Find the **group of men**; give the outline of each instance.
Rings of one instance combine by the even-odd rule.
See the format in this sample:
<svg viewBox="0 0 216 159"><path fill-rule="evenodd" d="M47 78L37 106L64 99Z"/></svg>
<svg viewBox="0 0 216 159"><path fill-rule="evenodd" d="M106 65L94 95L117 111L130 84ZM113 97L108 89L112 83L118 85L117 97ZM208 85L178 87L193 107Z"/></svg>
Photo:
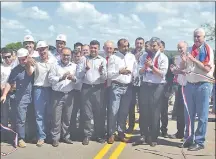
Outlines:
<svg viewBox="0 0 216 159"><path fill-rule="evenodd" d="M206 78L189 73L196 72L202 75L213 77L214 67L214 56L213 51L205 41L205 31L201 28L194 30L194 44L190 52L185 41L178 42L177 48L179 53L174 60L169 60L164 53L165 43L158 38L154 37L147 41L140 37L135 40L135 48L132 52L128 51L130 46L128 40L123 38L118 41L116 50L112 41L105 41L103 48L106 57L99 56L100 44L97 40L91 41L89 45L83 45L80 43L75 43L73 52L69 47L66 47L67 41L66 36L62 34L58 35L56 39L56 50L51 52L46 41L41 41L37 42L35 51L34 40L30 34L24 37L24 47L18 50L15 56L12 50L4 48L0 50L3 61L1 68L1 123L8 127L9 107L11 107L11 126L18 134L19 139L18 144L19 147L26 147L26 134L36 132L37 140L37 146L41 147L45 141L50 142L54 147L58 147L60 140L71 145L75 132L82 135L82 145L88 145L90 140L94 140L100 143L104 143L106 139L108 144L112 144L117 140L128 143L130 139L126 137L125 133L132 133L135 125L135 106L138 105L140 117L139 115L140 138L134 144L141 144L145 142L152 146L156 146L160 130L163 137L168 137L167 131L168 119L168 100L172 90L173 83L176 82L178 86L177 99L177 133L169 137L174 138L185 139L181 147L188 147L188 150L194 151L203 149L207 127L209 103L208 103L212 88L212 84ZM196 113L198 117L198 126L194 134L194 125ZM126 122L129 114L129 126L126 130ZM77 127L77 117L79 111L79 118ZM35 122L36 129L32 128ZM160 128L160 119L162 125Z"/></svg>

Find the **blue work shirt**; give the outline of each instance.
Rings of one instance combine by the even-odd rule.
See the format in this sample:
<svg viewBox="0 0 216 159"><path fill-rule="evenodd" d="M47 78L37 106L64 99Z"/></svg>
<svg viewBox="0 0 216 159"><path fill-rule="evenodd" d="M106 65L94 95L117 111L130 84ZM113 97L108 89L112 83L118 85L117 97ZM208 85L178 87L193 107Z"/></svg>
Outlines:
<svg viewBox="0 0 216 159"><path fill-rule="evenodd" d="M9 85L10 84L15 84L16 82L16 89L15 96L15 100L18 102L22 101L24 103L31 103L32 101L32 91L33 79L33 75L29 76L26 71L24 67L20 65L19 65L12 69L12 70L8 80Z"/></svg>

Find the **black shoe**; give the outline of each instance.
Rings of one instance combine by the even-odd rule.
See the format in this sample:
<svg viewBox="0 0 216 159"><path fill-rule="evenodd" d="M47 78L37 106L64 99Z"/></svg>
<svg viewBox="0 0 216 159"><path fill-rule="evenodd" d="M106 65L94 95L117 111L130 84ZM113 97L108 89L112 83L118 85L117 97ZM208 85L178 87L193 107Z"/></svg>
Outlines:
<svg viewBox="0 0 216 159"><path fill-rule="evenodd" d="M186 142L180 145L177 146L180 148L188 148L193 144L189 142Z"/></svg>
<svg viewBox="0 0 216 159"><path fill-rule="evenodd" d="M196 143L192 145L188 148L188 151L197 151L205 148L204 147L203 145L196 144Z"/></svg>
<svg viewBox="0 0 216 159"><path fill-rule="evenodd" d="M140 136L140 137L137 141L132 144L133 146L140 145L144 144L146 141L146 140L145 136Z"/></svg>
<svg viewBox="0 0 216 159"><path fill-rule="evenodd" d="M89 139L90 141L89 137L85 137L83 141L82 142L83 145L88 145L89 143Z"/></svg>
<svg viewBox="0 0 216 159"><path fill-rule="evenodd" d="M63 139L63 143L64 142L68 144L73 144L73 141L67 138L68 139Z"/></svg>
<svg viewBox="0 0 216 159"><path fill-rule="evenodd" d="M52 146L54 147L58 147L59 145L59 141L53 141Z"/></svg>
<svg viewBox="0 0 216 159"><path fill-rule="evenodd" d="M157 144L157 142L151 142L150 145L151 147L155 147Z"/></svg>
<svg viewBox="0 0 216 159"><path fill-rule="evenodd" d="M182 136L177 133L176 134L170 135L169 136L170 139L181 139L185 136Z"/></svg>
<svg viewBox="0 0 216 159"><path fill-rule="evenodd" d="M165 138L169 138L168 134L166 133L161 133L161 136Z"/></svg>
<svg viewBox="0 0 216 159"><path fill-rule="evenodd" d="M101 138L96 138L96 140L97 142L102 144L106 142L105 139Z"/></svg>

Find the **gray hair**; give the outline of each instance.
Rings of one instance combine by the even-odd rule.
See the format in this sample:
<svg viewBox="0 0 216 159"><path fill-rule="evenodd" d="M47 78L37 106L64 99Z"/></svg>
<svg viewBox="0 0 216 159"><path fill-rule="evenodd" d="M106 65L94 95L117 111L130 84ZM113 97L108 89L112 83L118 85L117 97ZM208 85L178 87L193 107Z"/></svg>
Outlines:
<svg viewBox="0 0 216 159"><path fill-rule="evenodd" d="M160 38L156 37L152 37L149 42L152 44L153 42L157 42L158 45L162 44L161 43L161 42Z"/></svg>
<svg viewBox="0 0 216 159"><path fill-rule="evenodd" d="M194 30L194 34L198 33L202 33L203 36L205 36L205 30L202 28L198 28Z"/></svg>

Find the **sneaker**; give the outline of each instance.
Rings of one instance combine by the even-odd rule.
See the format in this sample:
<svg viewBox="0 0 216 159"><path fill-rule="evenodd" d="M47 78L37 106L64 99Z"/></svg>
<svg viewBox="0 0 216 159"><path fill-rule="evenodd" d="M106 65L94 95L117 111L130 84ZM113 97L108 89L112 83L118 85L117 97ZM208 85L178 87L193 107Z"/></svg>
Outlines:
<svg viewBox="0 0 216 159"><path fill-rule="evenodd" d="M18 145L19 147L24 148L26 147L26 145L25 141L21 139L20 141L19 139Z"/></svg>
<svg viewBox="0 0 216 159"><path fill-rule="evenodd" d="M44 144L44 140L38 140L37 144L35 145L38 147L40 147Z"/></svg>

